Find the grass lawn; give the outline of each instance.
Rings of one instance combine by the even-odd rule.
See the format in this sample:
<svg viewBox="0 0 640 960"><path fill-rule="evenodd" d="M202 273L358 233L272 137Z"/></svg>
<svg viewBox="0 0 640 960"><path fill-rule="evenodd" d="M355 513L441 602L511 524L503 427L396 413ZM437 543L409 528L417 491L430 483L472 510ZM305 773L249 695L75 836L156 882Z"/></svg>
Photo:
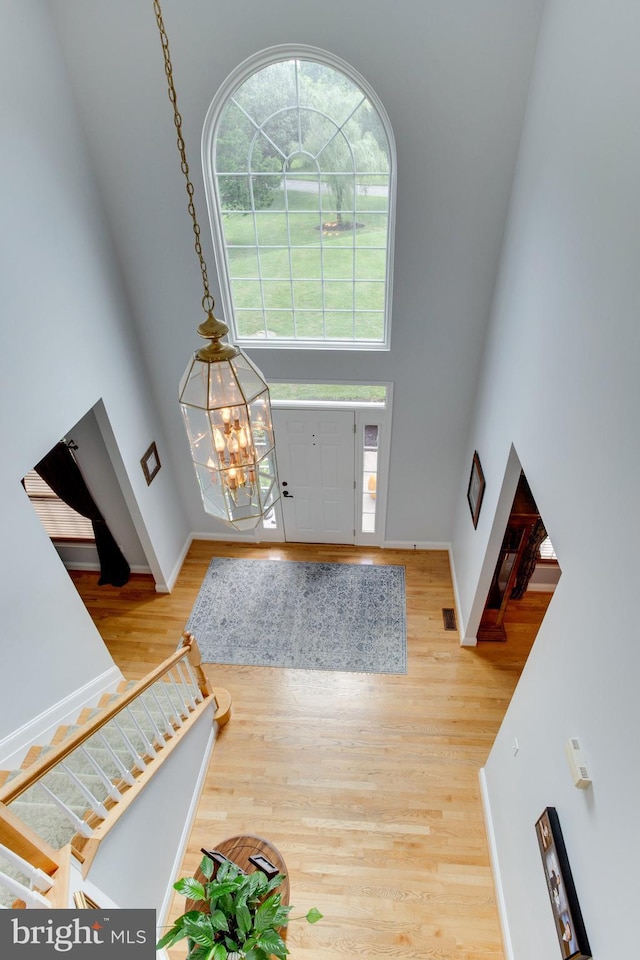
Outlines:
<svg viewBox="0 0 640 960"><path fill-rule="evenodd" d="M269 209L252 213L233 212L224 215L223 221L237 328L242 337L260 336L320 338L378 340L383 338L388 220L385 197L357 195L355 210L343 214L343 219L358 223L357 229L340 231L320 227L337 219L335 209L330 209L331 195L322 196L323 211L318 210L318 194L288 191L286 210L283 192L279 191Z"/></svg>

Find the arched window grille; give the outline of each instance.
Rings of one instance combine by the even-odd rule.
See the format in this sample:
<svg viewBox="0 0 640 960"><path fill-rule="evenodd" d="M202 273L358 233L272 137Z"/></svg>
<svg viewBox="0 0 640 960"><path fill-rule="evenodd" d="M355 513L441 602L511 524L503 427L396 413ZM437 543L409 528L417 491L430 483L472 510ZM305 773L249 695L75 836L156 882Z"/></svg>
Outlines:
<svg viewBox="0 0 640 960"><path fill-rule="evenodd" d="M235 341L246 345L385 349L389 348L392 254L395 199L395 149L391 127L381 103L366 82L347 65L328 54L305 46L272 48L244 63L229 77L210 106L203 132L203 165L225 316Z"/></svg>

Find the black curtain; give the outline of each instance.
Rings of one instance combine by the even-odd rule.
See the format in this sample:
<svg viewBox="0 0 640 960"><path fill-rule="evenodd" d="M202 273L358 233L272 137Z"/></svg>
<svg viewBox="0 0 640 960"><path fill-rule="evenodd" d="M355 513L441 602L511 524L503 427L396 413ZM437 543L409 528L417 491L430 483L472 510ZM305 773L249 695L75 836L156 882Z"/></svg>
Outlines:
<svg viewBox="0 0 640 960"><path fill-rule="evenodd" d="M109 584L120 587L127 583L130 576L130 567L116 543L87 487L81 472L73 456L66 443L61 441L33 468L60 499L81 515L91 520L101 569L99 585Z"/></svg>

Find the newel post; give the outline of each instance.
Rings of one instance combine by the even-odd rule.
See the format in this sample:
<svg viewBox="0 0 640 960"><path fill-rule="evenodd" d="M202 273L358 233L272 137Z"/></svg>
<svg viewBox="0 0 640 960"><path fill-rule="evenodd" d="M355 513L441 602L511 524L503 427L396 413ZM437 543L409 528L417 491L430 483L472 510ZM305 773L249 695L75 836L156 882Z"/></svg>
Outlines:
<svg viewBox="0 0 640 960"><path fill-rule="evenodd" d="M183 647L190 649L187 658L196 675L200 690L204 697L212 696L216 704L216 712L214 716L214 720L220 728L228 722L231 711L231 697L226 689L217 689L210 691L207 678L202 668L201 654L195 636L186 630L183 634Z"/></svg>

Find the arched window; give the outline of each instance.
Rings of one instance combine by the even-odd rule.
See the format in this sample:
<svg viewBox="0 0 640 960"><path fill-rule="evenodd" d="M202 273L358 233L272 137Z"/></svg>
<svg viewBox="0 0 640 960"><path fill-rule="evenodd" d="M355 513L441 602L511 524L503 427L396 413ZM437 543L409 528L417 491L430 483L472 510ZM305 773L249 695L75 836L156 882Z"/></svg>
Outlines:
<svg viewBox="0 0 640 960"><path fill-rule="evenodd" d="M342 61L321 51L300 46L271 48L243 63L228 79L210 106L203 132L203 161L207 196L222 290L224 317L236 341L247 345L374 349L389 349L392 249L395 182L395 152L392 132L383 107L367 83Z"/></svg>

